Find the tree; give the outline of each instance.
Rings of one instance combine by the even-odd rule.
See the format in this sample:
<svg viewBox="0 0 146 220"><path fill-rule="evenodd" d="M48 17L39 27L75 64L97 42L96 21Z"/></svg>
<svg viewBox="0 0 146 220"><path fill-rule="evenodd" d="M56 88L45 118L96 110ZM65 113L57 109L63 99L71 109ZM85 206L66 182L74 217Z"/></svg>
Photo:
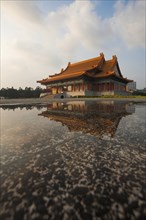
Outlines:
<svg viewBox="0 0 146 220"><path fill-rule="evenodd" d="M0 91L0 95L1 97L10 98L38 98L40 95L42 91L42 88L38 87L37 87L34 89L30 87L25 87L25 89L22 89L20 86L18 90L13 88L13 87L9 88L2 88Z"/></svg>

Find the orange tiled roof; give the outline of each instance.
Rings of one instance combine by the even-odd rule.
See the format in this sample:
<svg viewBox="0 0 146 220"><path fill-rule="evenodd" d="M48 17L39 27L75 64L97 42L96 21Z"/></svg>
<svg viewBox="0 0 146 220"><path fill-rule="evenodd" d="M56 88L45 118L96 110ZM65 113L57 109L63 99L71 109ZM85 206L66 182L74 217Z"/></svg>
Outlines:
<svg viewBox="0 0 146 220"><path fill-rule="evenodd" d="M123 78L122 74L121 74L116 56L113 56L111 60L109 60L105 61L103 53L100 53L100 56L95 58L90 59L75 63L71 64L72 63L68 63L68 65L65 70L62 69L60 73L53 75L48 78L38 81L36 81L42 84L45 84L53 82L57 82L57 81L70 79L79 77L83 75L85 75L92 78L101 78L108 77L112 75L121 79L128 82L129 81L127 78ZM117 76L114 71L114 68L116 65L119 70L120 76ZM92 70L94 70L95 74L94 75Z"/></svg>
<svg viewBox="0 0 146 220"><path fill-rule="evenodd" d="M101 63L104 59L104 57L102 53L99 57L94 58L87 60L81 61L76 63L70 64L72 63L68 63L68 65L66 69L60 73L61 75L65 76L67 73L67 75L69 74L73 74L77 72L84 72L88 70L92 69L96 67L99 67Z"/></svg>

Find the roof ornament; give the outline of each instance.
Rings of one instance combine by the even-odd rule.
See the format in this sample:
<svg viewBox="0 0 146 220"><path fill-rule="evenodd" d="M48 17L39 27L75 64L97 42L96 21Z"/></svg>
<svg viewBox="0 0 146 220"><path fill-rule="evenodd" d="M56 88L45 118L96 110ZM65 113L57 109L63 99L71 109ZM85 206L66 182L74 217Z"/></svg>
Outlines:
<svg viewBox="0 0 146 220"><path fill-rule="evenodd" d="M117 56L115 55L112 56L113 59L117 60Z"/></svg>
<svg viewBox="0 0 146 220"><path fill-rule="evenodd" d="M100 54L101 57L104 57L104 55L102 51Z"/></svg>
<svg viewBox="0 0 146 220"><path fill-rule="evenodd" d="M68 66L72 65L71 64L71 62L68 62Z"/></svg>
<svg viewBox="0 0 146 220"><path fill-rule="evenodd" d="M61 72L65 71L63 70L65 69L61 68Z"/></svg>

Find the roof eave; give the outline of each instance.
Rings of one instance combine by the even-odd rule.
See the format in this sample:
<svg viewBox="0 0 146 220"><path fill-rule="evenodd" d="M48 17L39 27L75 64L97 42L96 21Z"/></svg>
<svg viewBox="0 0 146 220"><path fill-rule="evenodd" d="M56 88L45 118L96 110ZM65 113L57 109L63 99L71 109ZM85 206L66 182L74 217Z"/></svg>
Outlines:
<svg viewBox="0 0 146 220"><path fill-rule="evenodd" d="M52 80L54 79L48 80L42 83L43 85L44 83L44 85L58 82L63 81L67 81L71 79L73 80L74 79L82 77L84 74L83 72L83 74L76 76L72 76L64 78L58 79L56 79Z"/></svg>

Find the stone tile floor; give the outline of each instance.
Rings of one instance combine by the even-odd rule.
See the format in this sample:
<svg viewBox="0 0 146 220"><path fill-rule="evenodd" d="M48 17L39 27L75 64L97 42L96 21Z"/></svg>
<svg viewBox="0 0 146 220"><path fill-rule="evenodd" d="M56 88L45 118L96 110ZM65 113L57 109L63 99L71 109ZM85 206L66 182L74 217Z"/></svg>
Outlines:
<svg viewBox="0 0 146 220"><path fill-rule="evenodd" d="M145 132L146 127L145 114L146 107L143 103L142 105L135 105L135 113L122 118L118 126L114 138L106 134L100 137L79 131L70 131L68 127L59 122L38 116L38 114L44 111L34 108L30 110L22 109L17 109L14 111L2 110L1 138L1 165L0 170L1 178L0 215L0 219L37 219L53 219L57 220L62 219L66 220L79 219L87 220L94 219L116 220L119 219L127 220L146 219L146 143Z"/></svg>

